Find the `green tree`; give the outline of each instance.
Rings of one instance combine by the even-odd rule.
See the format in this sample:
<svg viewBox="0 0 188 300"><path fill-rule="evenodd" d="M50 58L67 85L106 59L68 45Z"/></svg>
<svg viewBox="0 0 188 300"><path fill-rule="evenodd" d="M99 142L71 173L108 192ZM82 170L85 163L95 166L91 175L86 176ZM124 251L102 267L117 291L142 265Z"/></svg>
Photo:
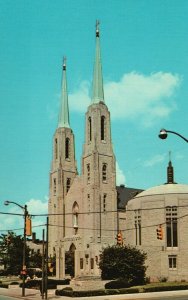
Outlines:
<svg viewBox="0 0 188 300"><path fill-rule="evenodd" d="M143 284L145 281L145 277L146 267L145 265L146 253L142 252L134 247L128 246L109 246L103 250L100 261L99 266L101 270L101 275L102 279L108 280L113 279L121 279L125 280L128 284L132 285Z"/></svg>
<svg viewBox="0 0 188 300"><path fill-rule="evenodd" d="M8 232L8 234L7 235L3 234L0 236L0 258L1 262L4 266L8 274L16 275L20 274L21 269L22 271L23 259L23 248L24 242L23 238L19 234L18 236L13 232ZM26 253L25 251L26 257L26 265L28 265L29 261L29 247L26 246Z"/></svg>
<svg viewBox="0 0 188 300"><path fill-rule="evenodd" d="M42 254L37 252L34 252L33 254L32 252L29 258L29 267L32 268L42 268Z"/></svg>

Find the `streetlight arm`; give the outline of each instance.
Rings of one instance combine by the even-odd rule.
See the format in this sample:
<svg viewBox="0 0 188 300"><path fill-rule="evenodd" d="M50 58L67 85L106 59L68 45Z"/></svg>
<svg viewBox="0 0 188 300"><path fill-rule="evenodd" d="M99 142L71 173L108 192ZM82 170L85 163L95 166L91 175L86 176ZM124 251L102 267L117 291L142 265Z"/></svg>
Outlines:
<svg viewBox="0 0 188 300"><path fill-rule="evenodd" d="M10 205L8 204L12 203L18 206L24 210L25 210L25 207L20 205L20 204L17 203L13 201L6 200L4 203L6 205Z"/></svg>
<svg viewBox="0 0 188 300"><path fill-rule="evenodd" d="M176 132L168 130L165 131L171 133L172 133L178 136L187 142L188 142L188 139L187 139L183 136L180 134Z"/></svg>
<svg viewBox="0 0 188 300"><path fill-rule="evenodd" d="M161 129L159 134L159 138L164 139L166 139L168 135L167 133L171 133L176 135L183 139L184 141L188 142L188 138L187 140L185 137L178 133L174 131L163 129Z"/></svg>

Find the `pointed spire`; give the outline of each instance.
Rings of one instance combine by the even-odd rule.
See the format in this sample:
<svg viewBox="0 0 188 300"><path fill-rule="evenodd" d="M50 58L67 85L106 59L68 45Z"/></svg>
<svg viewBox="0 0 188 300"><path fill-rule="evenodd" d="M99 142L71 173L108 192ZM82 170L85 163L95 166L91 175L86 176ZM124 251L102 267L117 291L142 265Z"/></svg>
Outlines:
<svg viewBox="0 0 188 300"><path fill-rule="evenodd" d="M167 184L172 184L176 183L174 181L174 172L171 160L171 151L169 151L169 161L167 169Z"/></svg>
<svg viewBox="0 0 188 300"><path fill-rule="evenodd" d="M62 83L62 90L61 99L59 115L58 128L63 127L70 128L69 119L69 114L68 97L67 88L66 71L66 57L64 57L63 60L63 66Z"/></svg>
<svg viewBox="0 0 188 300"><path fill-rule="evenodd" d="M103 83L102 71L101 56L100 51L99 26L99 22L97 19L96 24L96 45L95 62L94 67L93 82L92 101L92 103L99 103L100 101L104 102L104 98Z"/></svg>

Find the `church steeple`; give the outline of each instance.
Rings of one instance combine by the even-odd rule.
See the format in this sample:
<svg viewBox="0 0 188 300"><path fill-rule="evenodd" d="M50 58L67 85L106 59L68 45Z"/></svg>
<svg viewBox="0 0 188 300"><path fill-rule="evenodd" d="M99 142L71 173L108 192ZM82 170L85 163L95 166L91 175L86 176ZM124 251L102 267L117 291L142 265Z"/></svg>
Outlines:
<svg viewBox="0 0 188 300"><path fill-rule="evenodd" d="M68 98L67 87L66 70L66 59L64 56L63 61L63 66L62 83L62 88L61 99L59 115L58 128L62 127L69 128L70 128L69 119L69 113Z"/></svg>
<svg viewBox="0 0 188 300"><path fill-rule="evenodd" d="M169 161L167 169L167 184L172 184L176 183L174 181L174 172L171 160L171 151L169 151Z"/></svg>
<svg viewBox="0 0 188 300"><path fill-rule="evenodd" d="M102 71L101 56L100 51L99 26L99 21L96 21L96 47L95 60L94 67L93 82L92 101L92 103L95 103L104 102L104 98L103 83Z"/></svg>

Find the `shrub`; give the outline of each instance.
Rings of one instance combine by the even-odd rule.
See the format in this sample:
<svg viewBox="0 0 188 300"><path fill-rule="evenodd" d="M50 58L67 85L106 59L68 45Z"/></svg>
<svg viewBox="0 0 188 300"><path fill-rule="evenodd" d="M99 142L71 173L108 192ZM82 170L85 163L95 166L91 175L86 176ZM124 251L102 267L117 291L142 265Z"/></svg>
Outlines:
<svg viewBox="0 0 188 300"><path fill-rule="evenodd" d="M60 290L56 290L55 293L55 295L60 296L67 296L72 297L73 295L73 291L71 287L67 287L65 288Z"/></svg>
<svg viewBox="0 0 188 300"><path fill-rule="evenodd" d="M67 288L67 287L65 288L60 290L56 290L55 295L59 296L76 297L86 297L95 296L112 295L125 294L138 293L139 291L139 289L138 288L122 289L108 289L104 290L104 289L99 290L87 291L73 291L72 288Z"/></svg>
<svg viewBox="0 0 188 300"><path fill-rule="evenodd" d="M160 277L158 278L159 282L167 282L168 278L166 277Z"/></svg>
<svg viewBox="0 0 188 300"><path fill-rule="evenodd" d="M19 285L19 282L14 281L9 284L11 285Z"/></svg>
<svg viewBox="0 0 188 300"><path fill-rule="evenodd" d="M8 290L8 284L6 283L1 283L0 286L0 288L7 288Z"/></svg>
<svg viewBox="0 0 188 300"><path fill-rule="evenodd" d="M100 296L105 295L105 290L95 290L91 291L73 291L73 297L85 297L96 296Z"/></svg>
<svg viewBox="0 0 188 300"><path fill-rule="evenodd" d="M122 279L123 280L117 280L111 281L105 284L105 289L118 289L130 287L130 285L127 281Z"/></svg>
<svg viewBox="0 0 188 300"><path fill-rule="evenodd" d="M146 254L135 247L127 246L110 246L106 248L102 251L101 259L99 264L101 271L101 276L103 280L123 279L132 285L139 285L145 283L145 276L146 268L145 264Z"/></svg>
<svg viewBox="0 0 188 300"><path fill-rule="evenodd" d="M61 280L55 279L48 279L48 289L56 289L57 285L65 285L69 284L70 280L71 279L65 279ZM33 279L35 280L30 280L26 282L25 283L25 287L28 288L40 288L40 287L42 284L42 280L40 279ZM22 287L22 283L21 282L20 287Z"/></svg>
<svg viewBox="0 0 188 300"><path fill-rule="evenodd" d="M170 285L153 286L149 287L145 287L143 288L144 292L150 292L165 291L179 290L183 290L188 289L188 284L177 285L173 285L169 284Z"/></svg>
<svg viewBox="0 0 188 300"><path fill-rule="evenodd" d="M38 286L38 289L41 283L41 280L30 280L25 282L25 287L28 288L37 288ZM20 287L22 287L23 283L20 283Z"/></svg>
<svg viewBox="0 0 188 300"><path fill-rule="evenodd" d="M126 294L139 293L139 288L123 288L119 290L119 293L122 294Z"/></svg>

